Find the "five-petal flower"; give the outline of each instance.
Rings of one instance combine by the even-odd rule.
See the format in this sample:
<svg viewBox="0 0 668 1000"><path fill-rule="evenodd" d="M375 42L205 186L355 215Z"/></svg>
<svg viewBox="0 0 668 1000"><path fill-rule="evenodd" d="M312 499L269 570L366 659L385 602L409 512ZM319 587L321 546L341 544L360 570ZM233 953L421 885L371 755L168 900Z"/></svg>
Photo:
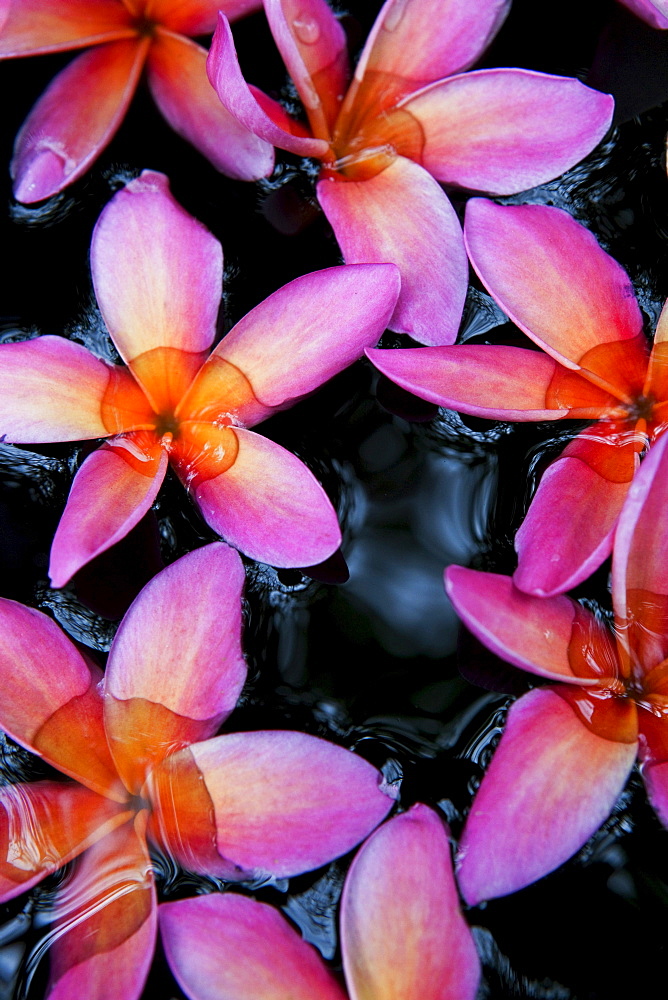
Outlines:
<svg viewBox="0 0 668 1000"><path fill-rule="evenodd" d="M259 7L259 0L188 0L176 4L171 0L10 0L5 26L0 26L0 59L96 46L75 58L54 80L32 110L17 137L11 169L16 199L23 202L36 202L54 194L83 174L118 130L145 66L152 95L170 125L204 154L218 170L236 179L253 180L272 172L274 150L243 127L222 108L208 82L205 69L207 52L188 37L213 32L217 11L222 7L233 20Z"/></svg>
<svg viewBox="0 0 668 1000"><path fill-rule="evenodd" d="M372 998L383 1000L474 1000L480 975L479 961L471 934L461 914L453 876L447 832L437 814L420 803L377 829L357 853L345 882L341 905L341 945L348 995L326 969L312 947L297 935L274 908L233 893L217 894L165 904L159 911L165 951L177 980L190 1000L337 1000Z"/></svg>
<svg viewBox="0 0 668 1000"><path fill-rule="evenodd" d="M300 732L266 731L214 735L234 707L247 674L240 648L242 564L236 551L216 542L182 558L156 576L131 606L114 640L104 678L48 617L3 598L0 603L0 723L14 739L75 780L7 785L0 793L0 898L7 900L24 891L75 857L74 876L60 891L55 905L50 997L128 1000L140 996L153 952L156 929L155 888L147 841L192 871L235 880L269 874L286 877L317 867L350 850L384 818L393 802L380 788L380 774L370 764L344 749Z"/></svg>
<svg viewBox="0 0 668 1000"><path fill-rule="evenodd" d="M222 283L222 254L219 242L173 200L164 175L147 171L114 196L100 217L93 236L91 259L96 296L113 341L128 367L107 364L73 342L52 335L0 347L0 431L8 441L28 443L109 437L109 441L87 458L77 474L53 544L50 571L54 586L62 586L83 564L124 536L153 504L170 461L211 527L248 555L279 566L310 566L334 553L341 540L337 517L321 485L299 460L277 444L246 429L313 390L356 359L379 338L393 310L400 280L394 264L338 267L300 277L266 299L239 322L205 361L214 336Z"/></svg>
<svg viewBox="0 0 668 1000"><path fill-rule="evenodd" d="M630 489L617 527L613 557L614 628L567 596L539 598L519 592L508 577L451 566L446 573L446 590L463 621L488 647L518 667L556 683L526 693L511 707L503 735L473 802L460 844L459 883L469 903L515 891L545 875L573 855L607 818L623 788L637 755L650 799L664 825L668 825L668 535L665 514L668 497L668 437L664 436L647 458Z"/></svg>
<svg viewBox="0 0 668 1000"><path fill-rule="evenodd" d="M535 205L503 207L479 198L468 205L465 231L470 257L478 274L506 313L545 353L510 346L460 345L448 347L366 352L380 370L404 388L438 404L491 419L532 421L571 418L597 421L579 433L545 472L515 541L520 563L513 579L521 590L544 596L565 591L586 578L610 553L615 525L644 448L664 430L668 416L668 311L662 312L651 353L642 329L642 318L628 275L598 244L592 234L560 209Z"/></svg>
<svg viewBox="0 0 668 1000"><path fill-rule="evenodd" d="M345 34L325 0L265 0L265 9L275 39L303 103L312 134L265 95L245 83L239 68L228 23L221 13L207 64L210 79L227 109L257 135L288 151L321 159L322 169L317 194L348 263L390 260L400 266L402 289L390 327L426 344L450 344L456 339L467 287L468 270L460 225L455 211L438 182L499 194L515 193L554 178L588 154L609 129L613 100L571 79L511 68L462 73L482 54L506 16L507 0L388 0L378 16L347 92L348 74Z"/></svg>

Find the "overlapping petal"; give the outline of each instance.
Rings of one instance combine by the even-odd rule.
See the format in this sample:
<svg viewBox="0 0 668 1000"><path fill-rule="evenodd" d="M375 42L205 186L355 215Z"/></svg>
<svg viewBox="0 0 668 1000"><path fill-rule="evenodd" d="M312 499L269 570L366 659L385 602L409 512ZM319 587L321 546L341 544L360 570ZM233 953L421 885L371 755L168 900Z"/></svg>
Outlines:
<svg viewBox="0 0 668 1000"><path fill-rule="evenodd" d="M139 80L150 42L148 38L143 40L131 39L110 42L79 55L57 75L33 108L17 136L10 170L14 183L14 195L20 202L33 203L53 195L82 175L110 141L121 123Z"/></svg>
<svg viewBox="0 0 668 1000"><path fill-rule="evenodd" d="M75 476L64 513L59 523L52 545L49 572L53 586L62 588L82 566L120 540L138 523L154 502L167 471L168 453L154 433L130 434L112 439L87 458Z"/></svg>
<svg viewBox="0 0 668 1000"><path fill-rule="evenodd" d="M635 759L638 744L601 738L584 726L569 704L552 689L541 689L526 694L511 708L503 735L472 806L460 843L458 879L463 896L471 904L515 891L553 871L579 849L608 816L624 786Z"/></svg>
<svg viewBox="0 0 668 1000"><path fill-rule="evenodd" d="M512 320L550 355L568 368L583 370L592 381L621 399L628 400L630 392L642 391L647 361L646 346L642 337L642 319L628 275L599 245L592 234L562 210L539 205L499 206L482 199L473 199L467 206L465 237L471 260L482 281Z"/></svg>
<svg viewBox="0 0 668 1000"><path fill-rule="evenodd" d="M418 341L428 344L452 344L456 338L467 288L468 269L459 221L450 202L435 180L422 167L399 155L385 170L364 181L321 180L317 187L318 197L337 238L347 264L390 261L397 265L401 273L401 290L394 314L389 324L391 329L411 334Z"/></svg>
<svg viewBox="0 0 668 1000"><path fill-rule="evenodd" d="M435 83L406 98L399 106L418 121L425 139L420 162L437 179L446 183L497 194L511 194L542 183L557 176L589 153L610 128L614 104L612 97L586 87L577 80L517 69L493 69L468 73Z"/></svg>
<svg viewBox="0 0 668 1000"><path fill-rule="evenodd" d="M240 180L256 180L271 173L274 162L273 148L245 128L224 108L210 84L206 74L207 51L187 38L159 32L151 46L147 64L149 86L161 113L175 131L194 146L219 170L228 176Z"/></svg>
<svg viewBox="0 0 668 1000"><path fill-rule="evenodd" d="M341 907L341 932L344 967L351 1000L377 997L386 1000L404 1000L418 996L423 1000L474 1000L480 977L480 965L471 934L461 914L450 858L450 848L445 828L436 813L419 803L408 812L395 817L375 831L355 857L345 883Z"/></svg>
<svg viewBox="0 0 668 1000"><path fill-rule="evenodd" d="M346 1000L346 994L325 966L316 950L299 936L275 908L229 892L212 894L161 905L159 909L160 926L167 959L181 987L191 1000L212 1000L214 988L216 1000Z"/></svg>
<svg viewBox="0 0 668 1000"><path fill-rule="evenodd" d="M30 55L82 47L98 43L135 36L131 14L126 5L115 0L57 0L5 0L4 7L5 22L0 37L0 57L5 58L13 56Z"/></svg>

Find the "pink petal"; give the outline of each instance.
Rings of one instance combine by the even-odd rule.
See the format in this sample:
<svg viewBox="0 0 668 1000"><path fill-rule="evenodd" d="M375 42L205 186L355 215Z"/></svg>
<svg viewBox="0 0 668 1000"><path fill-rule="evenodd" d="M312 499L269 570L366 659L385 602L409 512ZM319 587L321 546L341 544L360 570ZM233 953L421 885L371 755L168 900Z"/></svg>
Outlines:
<svg viewBox="0 0 668 1000"><path fill-rule="evenodd" d="M168 830L173 830L172 843L178 843L178 855L187 855L189 839L208 848L213 835L219 857L243 871L261 870L283 878L316 868L352 849L387 815L393 802L380 788L381 776L372 765L343 748L302 733L279 731L229 734L198 743L167 758L153 776L160 783L155 801ZM207 795L198 817L192 802L201 790L202 778ZM211 826L210 810L212 803L216 827Z"/></svg>
<svg viewBox="0 0 668 1000"><path fill-rule="evenodd" d="M128 39L101 45L78 56L58 74L33 108L17 136L10 170L14 183L14 195L19 202L30 203L40 201L58 192L81 176L111 140L120 125L137 85L144 64L149 40Z"/></svg>
<svg viewBox="0 0 668 1000"><path fill-rule="evenodd" d="M476 61L493 38L506 17L510 4L505 0L484 0L473 7L468 0L387 0L381 11L367 40L355 73L355 81L345 110L366 101L378 111L395 103L400 97L417 89L425 84L465 69Z"/></svg>
<svg viewBox="0 0 668 1000"><path fill-rule="evenodd" d="M60 770L98 792L115 797L113 786L117 779L109 753L102 722L102 704L97 685L99 678L59 627L42 613L2 598L0 605L0 723L12 738Z"/></svg>
<svg viewBox="0 0 668 1000"><path fill-rule="evenodd" d="M329 139L341 107L341 103L347 87L349 73L345 32L325 0L266 0L265 12L275 41L298 92L314 131L320 138Z"/></svg>
<svg viewBox="0 0 668 1000"><path fill-rule="evenodd" d="M255 180L271 174L274 163L274 148L250 132L224 108L210 84L206 72L207 51L188 39L164 33L158 33L150 50L147 65L149 86L161 112L175 131L192 144L222 173L239 180Z"/></svg>
<svg viewBox="0 0 668 1000"><path fill-rule="evenodd" d="M213 735L235 706L248 673L241 649L241 599L245 576L239 554L219 542L191 552L163 570L144 588L123 619L112 646L105 678L105 727L116 764L128 787L142 785L147 769L169 752ZM179 610L188 608L187 617L179 616Z"/></svg>
<svg viewBox="0 0 668 1000"><path fill-rule="evenodd" d="M545 597L571 589L590 575L610 553L615 526L626 497L633 472L632 464L629 476L614 482L578 455L579 438L575 438L563 456L549 466L543 475L526 517L515 537L518 565L514 578L515 585L525 592ZM601 442L599 448L612 450L613 446ZM633 454L628 459L633 464Z"/></svg>
<svg viewBox="0 0 668 1000"><path fill-rule="evenodd" d="M186 466L176 470L190 489L204 517L211 527L230 543L252 558L278 566L310 566L323 561L340 546L341 536L336 514L325 492L313 475L300 460L277 444L251 431L235 428L239 450L233 465L225 472L214 478L188 482Z"/></svg>
<svg viewBox="0 0 668 1000"><path fill-rule="evenodd" d="M458 879L462 894L470 904L519 890L557 868L579 849L608 816L624 786L636 757L637 744L617 742L599 737L585 727L568 704L552 689L535 690L519 699L511 709L502 738L473 803L460 844Z"/></svg>
<svg viewBox="0 0 668 1000"><path fill-rule="evenodd" d="M659 0L619 0L626 6L637 15L653 27L663 29L668 28L668 4Z"/></svg>
<svg viewBox="0 0 668 1000"><path fill-rule="evenodd" d="M106 436L110 431L103 420L102 405L111 379L111 368L80 345L60 337L44 336L29 341L1 345L0 350L0 436L14 442L35 443L86 439Z"/></svg>
<svg viewBox="0 0 668 1000"><path fill-rule="evenodd" d="M160 905L158 910L163 943L169 964L180 986L191 1000L314 1000L346 1000L346 995L324 964L317 951L302 939L274 907L227 891Z"/></svg>
<svg viewBox="0 0 668 1000"><path fill-rule="evenodd" d="M6 19L0 38L0 57L31 55L80 47L121 38L135 37L136 33L132 27L132 18L125 5L115 0L64 0L4 0L2 8Z"/></svg>
<svg viewBox="0 0 668 1000"><path fill-rule="evenodd" d="M128 818L127 810L79 784L71 782L40 781L27 784L7 784L0 791L0 900L4 902L26 891L65 864Z"/></svg>
<svg viewBox="0 0 668 1000"><path fill-rule="evenodd" d="M155 436L131 434L113 439L87 458L75 476L65 509L52 544L49 573L53 587L63 587L83 565L127 535L150 508L158 493L167 469L168 455Z"/></svg>
<svg viewBox="0 0 668 1000"><path fill-rule="evenodd" d="M555 359L568 368L591 368L592 357L595 365L602 355L596 348L612 343L631 340L642 333L642 319L628 275L598 244L593 235L566 213L558 209L539 205L500 206L482 199L473 199L467 206L465 237L471 260L482 281L512 320ZM631 379L620 363L615 384L623 396Z"/></svg>
<svg viewBox="0 0 668 1000"><path fill-rule="evenodd" d="M447 831L437 814L419 803L408 812L395 817L375 831L356 856L347 876L341 904L341 928L343 961L351 1000L373 997L394 1000L418 997L422 1000L474 1000L480 978L480 964L470 931L460 912L457 891L453 875Z"/></svg>
<svg viewBox="0 0 668 1000"><path fill-rule="evenodd" d="M165 25L172 32L191 36L211 34L215 28L218 11L222 10L231 22L262 8L262 0L151 0L151 14L155 21Z"/></svg>
<svg viewBox="0 0 668 1000"><path fill-rule="evenodd" d="M346 263L389 262L396 264L401 272L401 291L389 329L411 334L418 341L431 344L450 344L456 339L467 288L468 271L459 222L451 204L437 183L418 165L400 156L387 168L370 179L361 181L321 180L317 186L318 197L338 240Z"/></svg>
<svg viewBox="0 0 668 1000"><path fill-rule="evenodd" d="M239 66L232 36L227 19L221 12L207 61L207 72L211 83L226 109L247 129L271 144L303 156L321 157L328 154L329 144L321 139L295 136L275 123L260 105L244 79Z"/></svg>
<svg viewBox="0 0 668 1000"><path fill-rule="evenodd" d="M144 841L131 824L126 824L96 844L83 855L70 882L60 892L55 909L56 932L50 949L51 965L49 1000L71 1000L84 997L88 1000L139 1000L152 961L157 927L157 910L151 864Z"/></svg>
<svg viewBox="0 0 668 1000"><path fill-rule="evenodd" d="M580 622L583 612L579 604L564 596L543 599L527 595L516 588L510 577L489 573L485 573L452 565L445 573L446 591L456 610L466 626L490 649L505 660L524 670L543 677L584 685L591 683L591 677L575 676L569 652L576 624ZM596 628L595 619L592 617L592 627ZM603 631L603 626L599 625L597 631Z"/></svg>
<svg viewBox="0 0 668 1000"><path fill-rule="evenodd" d="M405 99L399 107L417 119L425 135L421 164L440 181L497 194L515 193L553 179L583 159L599 142L610 127L614 106L613 98L586 87L577 80L517 69L495 69L469 73L436 83Z"/></svg>
<svg viewBox="0 0 668 1000"><path fill-rule="evenodd" d="M399 291L399 273L392 264L365 264L330 268L297 278L271 295L247 314L224 338L201 371L192 391L203 398L207 396L207 380L213 381L208 393L216 396L217 359L223 359L238 368L251 383L253 398L248 414L242 405L235 415L244 424L255 423L273 411L308 394L359 358L366 347L374 345L383 333L392 314ZM183 404L184 412L190 407L186 398Z"/></svg>
<svg viewBox="0 0 668 1000"><path fill-rule="evenodd" d="M96 295L107 327L123 359L133 365L134 374L148 390L160 412L160 394L168 395L165 382L173 377L170 365L183 370L185 386L197 371L214 337L222 290L222 251L219 243L205 227L186 212L170 194L168 178L154 171L145 171L116 194L101 214L93 234L91 249L91 268ZM183 387L179 384L171 393L178 396ZM172 360L175 351L181 352Z"/></svg>
<svg viewBox="0 0 668 1000"><path fill-rule="evenodd" d="M613 602L620 631L620 640L634 651L636 660L648 671L668 656L668 533L665 516L668 505L668 436L664 435L651 450L630 486L615 534L613 557Z"/></svg>

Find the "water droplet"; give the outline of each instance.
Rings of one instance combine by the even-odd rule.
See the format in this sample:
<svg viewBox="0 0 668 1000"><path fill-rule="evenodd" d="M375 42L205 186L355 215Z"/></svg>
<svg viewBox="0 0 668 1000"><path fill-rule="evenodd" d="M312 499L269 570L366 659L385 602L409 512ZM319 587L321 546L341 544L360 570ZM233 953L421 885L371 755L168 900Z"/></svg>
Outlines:
<svg viewBox="0 0 668 1000"><path fill-rule="evenodd" d="M320 27L316 20L309 15L301 14L293 21L293 27L298 38L303 44L310 45L316 44L320 37Z"/></svg>
<svg viewBox="0 0 668 1000"><path fill-rule="evenodd" d="M389 32L393 32L399 25L404 16L408 4L408 0L395 0L394 4L390 7L383 23L383 29Z"/></svg>

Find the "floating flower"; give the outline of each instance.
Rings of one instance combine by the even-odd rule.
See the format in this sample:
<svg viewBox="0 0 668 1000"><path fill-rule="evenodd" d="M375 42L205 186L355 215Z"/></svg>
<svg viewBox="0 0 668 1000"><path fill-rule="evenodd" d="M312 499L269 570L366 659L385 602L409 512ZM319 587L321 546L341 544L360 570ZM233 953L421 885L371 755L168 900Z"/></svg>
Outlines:
<svg viewBox="0 0 668 1000"><path fill-rule="evenodd" d="M467 288L468 270L460 225L455 211L438 182L500 194L513 193L554 178L588 154L609 129L613 100L571 79L515 69L497 69L461 74L479 58L504 20L509 4L502 0L387 0L370 35L349 88L345 34L325 0L265 0L265 9L275 39L303 103L311 132L265 95L246 85L239 68L228 23L221 13L207 65L210 79L227 109L258 136L286 150L321 160L322 170L316 193L339 241L346 262L392 261L400 267L403 286L390 327L429 344L452 343L456 337Z"/></svg>
<svg viewBox="0 0 668 1000"><path fill-rule="evenodd" d="M165 176L147 170L112 199L98 221L92 240L91 264L97 299L112 339L128 368L107 364L73 342L52 335L0 347L0 432L7 441L29 443L106 437L110 440L86 459L76 477L52 547L50 571L53 586L62 586L82 565L126 535L152 505L170 462L212 528L249 556L280 566L309 566L328 558L341 543L336 514L320 484L299 460L277 444L246 429L307 394L359 357L381 334L397 300L399 279L393 264L333 268L300 277L279 290L245 316L205 360L214 336L222 282L222 253L219 242L172 199Z"/></svg>
<svg viewBox="0 0 668 1000"><path fill-rule="evenodd" d="M266 731L214 735L234 707L247 674L240 648L241 596L244 574L239 555L220 542L190 553L157 575L140 594L121 624L110 653L104 678L50 619L39 612L4 599L0 601L0 723L13 738L74 780L8 785L0 793L0 898L7 901L75 858L74 874L57 893L52 934L50 1000L85 997L89 1000L132 1000L141 994L154 949L157 910L148 843L192 871L235 880L271 874L285 878L319 866L350 850L384 818L393 803L379 788L380 774L367 762L344 749L300 732Z"/></svg>
<svg viewBox="0 0 668 1000"><path fill-rule="evenodd" d="M495 652L514 665L556 683L526 693L511 707L503 735L475 798L461 839L459 883L469 903L515 891L549 873L579 849L609 815L639 754L648 795L664 825L668 825L668 535L665 514L668 497L668 437L664 436L649 456L630 489L616 532L612 568L614 627L566 596L543 599L521 593L508 577L450 566L446 574L446 590L467 627Z"/></svg>
<svg viewBox="0 0 668 1000"><path fill-rule="evenodd" d="M480 975L479 963L471 934L460 913L446 830L436 813L420 803L379 828L362 847L353 862L344 886L341 908L342 955L349 998L381 1000L474 1000ZM175 977L190 1000L314 1000L346 1000L346 993L326 968L316 953L272 907L232 893L214 894L163 905L159 910L163 941Z"/></svg>
<svg viewBox="0 0 668 1000"><path fill-rule="evenodd" d="M217 169L236 179L253 180L272 172L273 151L222 108L205 76L206 50L186 36L212 33L219 8L233 20L258 8L260 0L112 0L9 0L8 14L4 28L0 9L0 58L34 55L96 46L73 60L54 80L32 110L17 137L11 169L15 196L19 201L33 203L55 194L82 175L114 136L125 115L144 68L153 97L170 126L205 155Z"/></svg>
<svg viewBox="0 0 668 1000"><path fill-rule="evenodd" d="M377 367L399 385L433 402L486 418L515 421L582 419L597 421L579 433L543 475L527 515L515 539L519 562L513 581L522 590L542 596L562 592L582 581L610 554L616 522L644 448L665 429L668 418L668 311L662 312L651 353L642 330L642 318L628 275L600 246L585 228L560 209L534 205L502 207L482 199L473 199L467 208L466 238L473 265L490 292L513 321L547 353L509 346L459 345L451 347L367 352Z"/></svg>

